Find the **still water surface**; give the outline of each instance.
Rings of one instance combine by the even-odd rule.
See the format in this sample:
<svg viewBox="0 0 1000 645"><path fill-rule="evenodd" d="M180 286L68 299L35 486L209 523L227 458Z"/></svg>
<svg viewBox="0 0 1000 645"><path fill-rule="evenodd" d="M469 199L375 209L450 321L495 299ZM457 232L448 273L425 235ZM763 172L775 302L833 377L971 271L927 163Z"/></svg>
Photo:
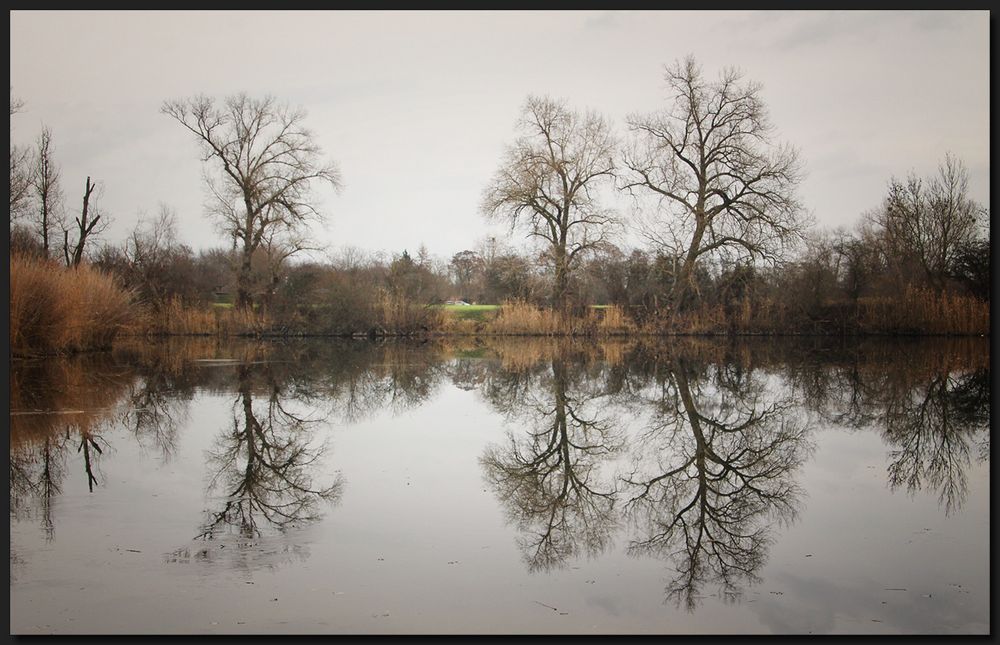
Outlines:
<svg viewBox="0 0 1000 645"><path fill-rule="evenodd" d="M848 343L812 340L700 341L607 344L523 339L435 343L344 341L222 344L204 339L120 348L113 353L67 360L15 361L11 369L10 464L10 633L356 633L989 633L989 342L983 339Z"/></svg>

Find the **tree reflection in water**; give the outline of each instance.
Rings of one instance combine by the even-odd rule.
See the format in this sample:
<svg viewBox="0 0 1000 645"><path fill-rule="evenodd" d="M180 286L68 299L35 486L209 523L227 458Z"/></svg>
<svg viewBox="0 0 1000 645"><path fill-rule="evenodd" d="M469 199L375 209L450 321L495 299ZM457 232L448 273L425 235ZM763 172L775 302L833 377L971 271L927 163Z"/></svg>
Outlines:
<svg viewBox="0 0 1000 645"><path fill-rule="evenodd" d="M243 362L238 367L238 395L235 403L232 429L220 435L208 458L211 474L208 491L221 490L224 495L221 508L211 513L196 537L214 540L222 529L234 529L241 538L260 537L262 524L281 530L315 521L320 517L319 504L336 502L341 494L343 482L339 475L330 486L315 486L311 470L324 453L323 447L311 446L311 425L322 419L307 419L304 415L292 411L282 397L282 386L271 372L267 363ZM263 405L255 405L255 377L264 377Z"/></svg>
<svg viewBox="0 0 1000 645"><path fill-rule="evenodd" d="M530 572L564 567L572 558L604 552L622 527L628 553L659 558L675 569L666 594L691 609L708 583L735 594L741 584L756 580L768 556L776 525L793 520L801 496L794 478L811 449L807 418L841 428L875 430L887 445L887 484L895 490L935 492L945 513L954 513L965 502L972 459L989 459L990 381L988 346L937 341L902 347L884 341L819 349L771 342L729 353L722 343L617 349L520 340L475 346L468 361L445 345L341 343L279 345L272 348L281 361L271 360L259 346L242 352L220 346L159 350L118 364L108 356L11 364L10 503L12 520L38 518L48 539L54 535L54 501L67 486L67 463L83 471L88 490L97 493L113 424L121 424L141 445L167 460L174 452L195 390L234 398L232 425L223 429L209 455L208 487L215 503L196 532L199 538L251 543L269 528L278 532L319 519L324 505L338 501L345 484L322 468L323 445L316 445L317 425L334 413L348 424L381 410L404 411L431 399L446 376L465 389L475 389L514 424L504 441L489 446L479 457L483 473L520 533L518 542ZM206 370L198 361L236 356L240 359Z"/></svg>
<svg viewBox="0 0 1000 645"><path fill-rule="evenodd" d="M822 396L811 396L804 390L806 407L817 411L823 419L844 427L877 430L888 447L887 481L891 490L905 490L911 494L924 490L935 491L947 516L961 508L968 494L967 474L974 452L981 462L989 458L990 384L989 356L960 341L939 341L932 344L902 345L883 343L862 359L862 351L814 367L813 378L825 383Z"/></svg>
<svg viewBox="0 0 1000 645"><path fill-rule="evenodd" d="M552 358L550 371L537 373L532 380L527 370L515 370L502 379L506 386L492 389L491 402L504 413L526 424L526 432L508 432L506 444L488 446L480 460L487 479L506 508L509 518L523 533L518 542L530 571L547 570L565 565L568 558L583 554L593 556L604 550L615 527L614 505L616 492L613 481L602 481L600 464L621 449L622 441L610 419L599 409L604 393L583 388L570 375L580 367L562 358Z"/></svg>
<svg viewBox="0 0 1000 645"><path fill-rule="evenodd" d="M71 359L13 362L10 376L10 433L9 437L10 507L12 517L21 518L36 512L48 542L54 538L53 502L62 492L67 472L67 453L74 452L81 455L83 477L91 494L100 483L99 460L109 446L104 434L120 413L120 404L132 376L129 370L115 365L105 357L81 356Z"/></svg>
<svg viewBox="0 0 1000 645"><path fill-rule="evenodd" d="M773 537L771 525L794 520L801 493L792 476L809 454L808 427L789 413L793 401L787 396L769 402L762 381L750 372L728 371L716 366L713 384L687 359L674 357L663 365L656 377L655 395L647 401L654 407L653 421L639 438L631 474L622 479L631 488L623 512L640 531L627 548L631 555L648 555L669 560L678 572L667 586L667 597L694 610L704 582L716 582L726 598L736 593L741 582L755 583Z"/></svg>

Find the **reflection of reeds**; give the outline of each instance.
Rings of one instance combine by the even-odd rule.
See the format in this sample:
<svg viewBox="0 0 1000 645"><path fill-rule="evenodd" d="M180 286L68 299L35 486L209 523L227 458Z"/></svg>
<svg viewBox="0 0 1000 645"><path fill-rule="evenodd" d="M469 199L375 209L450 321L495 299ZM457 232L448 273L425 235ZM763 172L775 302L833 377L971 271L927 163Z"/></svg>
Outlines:
<svg viewBox="0 0 1000 645"><path fill-rule="evenodd" d="M633 357L652 357L659 361L671 356L682 357L693 363L737 365L744 369L777 369L814 370L820 367L856 366L862 370L870 369L879 372L905 373L909 378L920 379L936 374L962 370L989 369L990 342L976 337L943 338L931 340L915 338L883 338L806 336L784 339L780 342L761 337L724 339L692 336L666 338L646 336L637 345Z"/></svg>
<svg viewBox="0 0 1000 645"><path fill-rule="evenodd" d="M230 360L238 362L250 362L264 360L273 353L274 344L266 341L228 339L216 336L170 337L159 339L154 342L139 337L127 336L115 344L114 356L134 364L145 370L151 369L173 377L179 375L196 361L207 360Z"/></svg>
<svg viewBox="0 0 1000 645"><path fill-rule="evenodd" d="M107 356L89 355L67 358L12 362L10 374L10 445L13 452L16 446L27 446L63 431L90 432L111 419L118 413L120 404L134 378L134 371L108 360Z"/></svg>
<svg viewBox="0 0 1000 645"><path fill-rule="evenodd" d="M601 341L557 337L551 338L523 338L483 337L481 341L487 355L499 358L502 368L511 371L522 371L530 369L542 363L549 363L554 359L564 359L575 358L590 363L602 362L611 365L618 365L623 363L636 346L634 342L610 339Z"/></svg>
<svg viewBox="0 0 1000 645"><path fill-rule="evenodd" d="M25 356L62 353L108 348L130 318L132 312L130 294L118 286L111 277L86 265L66 269L52 262L14 255L10 259L10 346L13 356Z"/></svg>

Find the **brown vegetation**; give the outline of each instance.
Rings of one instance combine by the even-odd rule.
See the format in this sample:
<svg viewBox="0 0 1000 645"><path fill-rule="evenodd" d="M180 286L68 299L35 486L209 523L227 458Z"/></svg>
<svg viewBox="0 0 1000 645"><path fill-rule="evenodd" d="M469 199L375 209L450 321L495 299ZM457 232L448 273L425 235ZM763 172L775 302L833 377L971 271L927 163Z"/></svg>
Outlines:
<svg viewBox="0 0 1000 645"><path fill-rule="evenodd" d="M82 433L95 431L103 424L113 419L135 376L133 371L110 360L107 354L95 355L83 355L57 360L18 360L12 366L10 374L10 440L12 450L16 447L27 449L48 437L70 430Z"/></svg>
<svg viewBox="0 0 1000 645"><path fill-rule="evenodd" d="M176 297L157 307L147 305L137 307L137 313L132 323L125 332L130 335L147 336L205 336L209 335L222 337L235 336L253 336L260 335L272 327L266 315L249 310L232 307L196 306L186 305Z"/></svg>
<svg viewBox="0 0 1000 645"><path fill-rule="evenodd" d="M990 304L973 297L960 294L938 293L932 289L911 288L906 289L901 299L879 298L862 299L859 303L859 330L865 333L886 333L986 335L990 333Z"/></svg>
<svg viewBox="0 0 1000 645"><path fill-rule="evenodd" d="M132 315L131 294L117 285L113 278L86 265L70 268L59 267L56 263L14 255L10 259L10 345L12 356L22 356L56 354L110 348L113 340L130 321Z"/></svg>
<svg viewBox="0 0 1000 645"><path fill-rule="evenodd" d="M504 302L495 318L482 326L482 333L494 335L595 336L623 335L637 332L637 326L621 307L614 305L597 309L591 308L583 315L575 315L558 311L550 308L539 307L520 300Z"/></svg>

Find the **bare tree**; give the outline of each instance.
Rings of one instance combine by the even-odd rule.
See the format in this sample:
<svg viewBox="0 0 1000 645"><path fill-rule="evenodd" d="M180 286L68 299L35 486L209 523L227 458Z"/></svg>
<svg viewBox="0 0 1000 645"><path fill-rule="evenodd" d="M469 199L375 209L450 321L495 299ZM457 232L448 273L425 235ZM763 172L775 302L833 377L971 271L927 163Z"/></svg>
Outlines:
<svg viewBox="0 0 1000 645"><path fill-rule="evenodd" d="M569 305L569 274L582 253L601 246L615 220L611 212L601 207L597 198L597 189L613 176L615 143L608 123L594 111L583 114L572 111L561 101L529 96L518 124L521 135L505 152L501 165L484 193L481 208L488 218L508 220L513 230L519 224L528 230L528 237L539 237L547 243L555 275L553 303L562 310Z"/></svg>
<svg viewBox="0 0 1000 645"><path fill-rule="evenodd" d="M482 277L484 265L483 259L474 250L463 250L453 255L448 266L448 271L456 290L456 295L464 300L477 301L481 298L480 294L482 290Z"/></svg>
<svg viewBox="0 0 1000 645"><path fill-rule="evenodd" d="M63 254L67 266L77 266L81 263L88 240L100 234L106 228L107 222L91 200L98 187L97 183L92 183L89 175L87 178L80 217L75 218L76 241L71 247L69 238L70 230L63 228Z"/></svg>
<svg viewBox="0 0 1000 645"><path fill-rule="evenodd" d="M905 181L894 178L890 181L887 195L882 208L869 215L871 221L883 231L886 251L896 262L916 264L933 287L942 288L949 268L953 265L959 252L976 238L979 222L988 221L985 208L968 197L968 172L963 163L948 152L935 177L925 180L910 172Z"/></svg>
<svg viewBox="0 0 1000 645"><path fill-rule="evenodd" d="M124 274L126 284L137 289L142 296L149 301L158 305L167 301L167 294L171 291L169 266L180 245L176 237L176 211L166 204L161 202L157 218L147 220L144 215L140 212L137 224L123 245Z"/></svg>
<svg viewBox="0 0 1000 645"><path fill-rule="evenodd" d="M340 173L332 163L322 163L320 147L315 144L313 134L303 126L305 111L281 105L271 95L258 100L239 94L227 98L220 106L213 99L201 96L185 100L163 102L161 112L173 118L196 136L204 154L203 161L212 165L206 171L206 181L212 197L211 211L223 232L241 245L241 261L238 273L237 306L245 308L253 306L251 289L253 253L277 232L293 233L304 228L310 220L322 219L320 213L309 200L311 186L316 181L328 183L336 189L341 185Z"/></svg>
<svg viewBox="0 0 1000 645"><path fill-rule="evenodd" d="M30 150L22 146L10 145L10 208L9 215L12 220L19 216L27 204L30 193L31 183L31 165L29 161ZM10 104L10 118L20 112L24 106L24 101L14 96L11 87Z"/></svg>
<svg viewBox="0 0 1000 645"><path fill-rule="evenodd" d="M36 223L46 258L50 253L50 235L57 227L62 228L62 205L63 198L60 182L60 171L53 159L51 131L45 126L37 138L36 151L33 170L30 176L30 181L37 203Z"/></svg>
<svg viewBox="0 0 1000 645"><path fill-rule="evenodd" d="M677 272L670 296L673 306L682 307L690 295L695 265L704 256L726 252L752 259L776 260L787 246L800 238L806 224L794 192L802 174L796 149L773 141L774 130L760 95L761 85L744 81L740 70L725 68L715 83L705 79L693 56L666 69L665 78L675 97L671 107L649 115L630 115L626 121L635 138L623 156L627 171L622 187L633 195L642 194L656 198L659 212L645 227L644 235L666 254L678 258Z"/></svg>

